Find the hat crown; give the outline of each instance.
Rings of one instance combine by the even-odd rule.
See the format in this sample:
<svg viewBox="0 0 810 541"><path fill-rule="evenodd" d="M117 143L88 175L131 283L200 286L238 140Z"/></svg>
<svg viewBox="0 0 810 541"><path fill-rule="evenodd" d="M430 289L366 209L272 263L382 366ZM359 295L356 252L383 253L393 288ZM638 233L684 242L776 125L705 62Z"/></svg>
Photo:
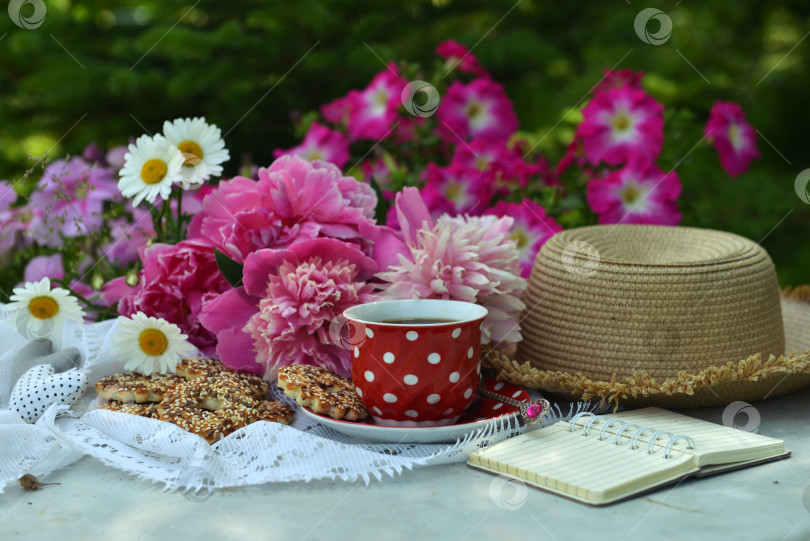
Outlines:
<svg viewBox="0 0 810 541"><path fill-rule="evenodd" d="M523 341L518 348L518 358L540 369L580 373L590 378L602 380L621 379L642 371L659 381L675 376L680 371L696 373L706 368L745 359L753 353L781 355L786 348L777 279L773 263L765 250L751 240L729 233L696 228L629 225L583 227L564 231L549 239L538 253L524 298L527 306L522 325Z"/></svg>

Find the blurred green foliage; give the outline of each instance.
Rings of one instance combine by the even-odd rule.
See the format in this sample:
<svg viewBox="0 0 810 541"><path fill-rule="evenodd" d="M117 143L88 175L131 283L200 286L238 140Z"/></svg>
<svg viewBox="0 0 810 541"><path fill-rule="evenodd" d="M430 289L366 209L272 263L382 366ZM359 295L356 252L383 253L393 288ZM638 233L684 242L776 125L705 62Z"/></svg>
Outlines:
<svg viewBox="0 0 810 541"><path fill-rule="evenodd" d="M221 127L232 156L226 172L234 174L244 159L263 165L272 161L272 149L296 144L295 119L354 88L362 88L387 60L435 65L434 47L449 37L469 46L515 102L522 129L556 163L570 139L585 96L600 79L605 68L630 68L646 72L644 87L669 108L665 147L658 165L665 170L675 167L685 187L680 202L685 225L726 229L759 241L773 255L782 285L810 282L810 207L798 198L792 185L797 174L810 166L807 149L810 108L806 107L810 57L810 8L805 1L695 2L596 2L416 0L334 1L149 2L125 0L46 0L47 13L42 25L29 31L14 25L3 9L0 16L0 178L18 180L36 157L47 151L50 157L79 153L91 140L108 147L145 132L160 132L163 120L202 114ZM679 122L702 126L715 99L741 102L759 135L761 157L745 175L730 180L721 169L713 149L700 141L703 131L677 130ZM632 24L641 7L658 7L672 17L671 39L658 47L641 41ZM34 12L30 3L22 6L24 17ZM20 182L18 189L23 193L32 183Z"/></svg>

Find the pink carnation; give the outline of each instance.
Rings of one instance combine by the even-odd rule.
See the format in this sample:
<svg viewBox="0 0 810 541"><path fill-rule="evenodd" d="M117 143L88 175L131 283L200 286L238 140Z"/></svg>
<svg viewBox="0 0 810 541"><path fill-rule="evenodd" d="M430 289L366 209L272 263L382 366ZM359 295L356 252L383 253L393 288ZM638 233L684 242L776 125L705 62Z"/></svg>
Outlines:
<svg viewBox="0 0 810 541"><path fill-rule="evenodd" d="M377 276L388 284L382 296L387 299L433 298L458 300L477 303L487 308L489 312L482 329L483 342L515 342L521 339L518 322L519 315L525 307L520 298L527 285L526 280L522 278L516 243L509 239L513 223L512 217L481 216L477 217L440 217L435 223L429 218L426 207L415 188L406 188L397 197L397 205L407 245L406 252L401 255L399 265L393 265Z"/></svg>
<svg viewBox="0 0 810 541"><path fill-rule="evenodd" d="M457 66L460 72L475 74L473 75L484 77L488 76L487 72L480 64L476 57L471 53L467 47L460 43L453 40L446 40L438 45L436 49L436 54L445 59L446 63L445 71L448 73L453 71Z"/></svg>
<svg viewBox="0 0 810 541"><path fill-rule="evenodd" d="M756 144L756 133L754 129L746 120L746 115L738 103L717 101L712 108L710 117L705 128L705 135L714 144L719 156L720 163L729 176L736 177L747 170L752 160L760 157Z"/></svg>
<svg viewBox="0 0 810 541"><path fill-rule="evenodd" d="M372 226L377 200L373 188L350 177L344 177L335 165L322 161L309 162L297 156L282 156L268 168L259 169L258 182L241 176L220 183L219 187L204 199L202 210L193 218L189 228L189 238L203 239L239 262L243 262L251 252L264 248L283 248L300 241L323 237L332 237L357 242L365 247L367 243L359 231L360 226Z"/></svg>
<svg viewBox="0 0 810 541"><path fill-rule="evenodd" d="M576 136L582 140L586 157L594 165L601 163L616 165L625 163L632 158L639 158L648 162L654 161L660 152L663 144L663 106L642 90L625 86L597 93L583 110L584 120L578 127Z"/></svg>
<svg viewBox="0 0 810 541"><path fill-rule="evenodd" d="M349 141L341 132L332 130L314 121L300 146L286 150L278 149L274 150L274 157L278 158L285 155L297 155L309 161L322 160L332 163L341 168L345 165L349 158Z"/></svg>
<svg viewBox="0 0 810 541"><path fill-rule="evenodd" d="M492 208L488 210L485 214L504 217L511 216L515 222L510 234L510 239L515 241L521 267L521 275L525 278L529 278L537 253L544 243L552 236L563 229L553 218L546 215L545 209L540 205L530 199L525 199L520 203L512 203L500 201Z"/></svg>
<svg viewBox="0 0 810 541"><path fill-rule="evenodd" d="M388 68L378 73L363 91L351 91L347 97L349 109L347 128L350 138L354 140L361 139L379 140L387 136L397 117L397 111L401 104L401 94L407 83L404 79L399 76L394 63L389 63Z"/></svg>
<svg viewBox="0 0 810 541"><path fill-rule="evenodd" d="M443 140L453 144L460 144L459 138L463 141L478 138L491 142L505 141L518 129L518 120L511 103L504 91L503 86L487 78L478 78L466 84L454 80L443 97L436 115L439 122L438 134Z"/></svg>
<svg viewBox="0 0 810 541"><path fill-rule="evenodd" d="M142 248L140 257L143 267L138 285L130 290L120 301L118 310L121 315L130 316L140 311L147 315L162 318L179 326L182 332L188 335L189 341L206 354L213 355L216 342L215 335L203 327L198 319L205 304L231 288L219 270L211 246L199 241L187 240L174 245L158 244Z"/></svg>
<svg viewBox="0 0 810 541"><path fill-rule="evenodd" d="M665 173L652 164L642 165L636 162L632 162L623 168L609 173L605 178L592 180L588 183L587 198L591 209L598 214L600 224L630 223L635 224L677 225L681 220L676 201L681 191L681 184L676 172Z"/></svg>
<svg viewBox="0 0 810 541"><path fill-rule="evenodd" d="M549 173L548 175L542 175L545 183L556 183L547 170L547 164L543 161L537 164L530 164L524 160L522 150L518 145L508 146L505 141L494 143L481 139L475 139L469 143L457 146L450 165L479 171L489 184L492 191L502 195L507 195L520 188L525 188L530 182L533 177L543 173Z"/></svg>
<svg viewBox="0 0 810 541"><path fill-rule="evenodd" d="M345 126L348 122L351 110L351 100L348 95L343 97L338 98L322 106L320 110L324 119L333 124L341 126Z"/></svg>
<svg viewBox="0 0 810 541"><path fill-rule="evenodd" d="M47 167L37 189L31 196L31 206L36 210L31 226L32 233L36 236L39 243L52 247L59 247L63 244L60 235L66 237L76 237L86 235L99 230L103 222L103 202L121 198L111 169L98 166L93 166L82 158L74 157L68 161L62 160L55 161Z"/></svg>

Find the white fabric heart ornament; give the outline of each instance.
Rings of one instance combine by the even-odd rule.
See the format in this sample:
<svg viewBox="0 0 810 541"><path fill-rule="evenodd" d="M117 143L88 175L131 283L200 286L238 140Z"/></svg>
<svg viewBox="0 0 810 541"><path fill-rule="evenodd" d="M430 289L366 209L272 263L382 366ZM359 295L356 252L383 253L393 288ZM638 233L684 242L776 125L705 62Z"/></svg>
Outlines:
<svg viewBox="0 0 810 541"><path fill-rule="evenodd" d="M32 367L24 373L14 386L10 398L10 405L26 422L33 423L53 404L73 405L83 394L87 388L89 382L87 376L75 368L59 373L55 373L55 367L49 364L43 364Z"/></svg>

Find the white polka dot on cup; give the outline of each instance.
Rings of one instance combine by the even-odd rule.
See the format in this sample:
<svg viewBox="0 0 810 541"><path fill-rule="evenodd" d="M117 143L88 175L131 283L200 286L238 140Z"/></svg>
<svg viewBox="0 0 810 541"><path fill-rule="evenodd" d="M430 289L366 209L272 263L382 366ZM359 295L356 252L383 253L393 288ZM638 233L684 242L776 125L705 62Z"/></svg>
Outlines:
<svg viewBox="0 0 810 541"><path fill-rule="evenodd" d="M433 352L435 353L430 353L427 358L428 362L431 364L437 364L441 361L441 357L440 354Z"/></svg>
<svg viewBox="0 0 810 541"><path fill-rule="evenodd" d="M397 396L391 393L385 393L383 396L383 400L388 403L394 403L398 400Z"/></svg>
<svg viewBox="0 0 810 541"><path fill-rule="evenodd" d="M438 403L441 399L440 395L436 394L432 394L427 397L426 401L430 404L434 404Z"/></svg>
<svg viewBox="0 0 810 541"><path fill-rule="evenodd" d="M404 376L403 380L406 384L411 385L416 385L418 382L418 378L417 376L412 374L407 374L409 375Z"/></svg>
<svg viewBox="0 0 810 541"><path fill-rule="evenodd" d="M365 329L365 333L368 338L372 338L374 337L374 333L373 330L367 327Z"/></svg>
<svg viewBox="0 0 810 541"><path fill-rule="evenodd" d="M459 381L460 377L460 376L459 372L454 372L450 374L449 379L451 383L455 383Z"/></svg>
<svg viewBox="0 0 810 541"><path fill-rule="evenodd" d="M418 412L414 410L407 410L406 412L405 410L405 415L409 417L415 418L418 416Z"/></svg>
<svg viewBox="0 0 810 541"><path fill-rule="evenodd" d="M452 338L456 339L457 338L460 336L461 332L461 328L457 328L452 331Z"/></svg>
<svg viewBox="0 0 810 541"><path fill-rule="evenodd" d="M499 382L495 384L494 389L495 391L499 391L504 387L504 383L503 382Z"/></svg>
<svg viewBox="0 0 810 541"><path fill-rule="evenodd" d="M493 410L497 410L501 408L503 405L503 403L500 403L500 402L496 404L492 407Z"/></svg>
<svg viewBox="0 0 810 541"><path fill-rule="evenodd" d="M473 394L473 390L472 388L468 388L464 393L464 395L463 395L465 399L469 399L472 395Z"/></svg>
<svg viewBox="0 0 810 541"><path fill-rule="evenodd" d="M513 393L512 397L515 398L519 397L522 393L522 391L518 390Z"/></svg>
<svg viewBox="0 0 810 541"><path fill-rule="evenodd" d="M406 339L410 341L414 341L418 339L419 334L415 331L408 331L406 334Z"/></svg>
<svg viewBox="0 0 810 541"><path fill-rule="evenodd" d="M448 408L441 414L444 416L448 416L453 413L454 409L452 408Z"/></svg>
<svg viewBox="0 0 810 541"><path fill-rule="evenodd" d="M364 379L365 377L366 381L371 382L374 380L374 376L373 372L369 371L365 371L364 374Z"/></svg>
<svg viewBox="0 0 810 541"><path fill-rule="evenodd" d="M468 358L472 358L474 353L474 347L471 346L468 350L467 355Z"/></svg>
<svg viewBox="0 0 810 541"><path fill-rule="evenodd" d="M375 406L372 408L374 412L378 415L382 415L382 411L377 407Z"/></svg>
<svg viewBox="0 0 810 541"><path fill-rule="evenodd" d="M394 354L390 352L386 352L385 354L384 352L383 358L384 362L388 364L392 364L395 360L395 358Z"/></svg>
<svg viewBox="0 0 810 541"><path fill-rule="evenodd" d="M355 390L357 395L362 398L363 394L363 392L361 388L359 387L355 387Z"/></svg>
<svg viewBox="0 0 810 541"><path fill-rule="evenodd" d="M360 348L356 347L354 349L354 354L355 358L358 358L359 356L359 349Z"/></svg>

